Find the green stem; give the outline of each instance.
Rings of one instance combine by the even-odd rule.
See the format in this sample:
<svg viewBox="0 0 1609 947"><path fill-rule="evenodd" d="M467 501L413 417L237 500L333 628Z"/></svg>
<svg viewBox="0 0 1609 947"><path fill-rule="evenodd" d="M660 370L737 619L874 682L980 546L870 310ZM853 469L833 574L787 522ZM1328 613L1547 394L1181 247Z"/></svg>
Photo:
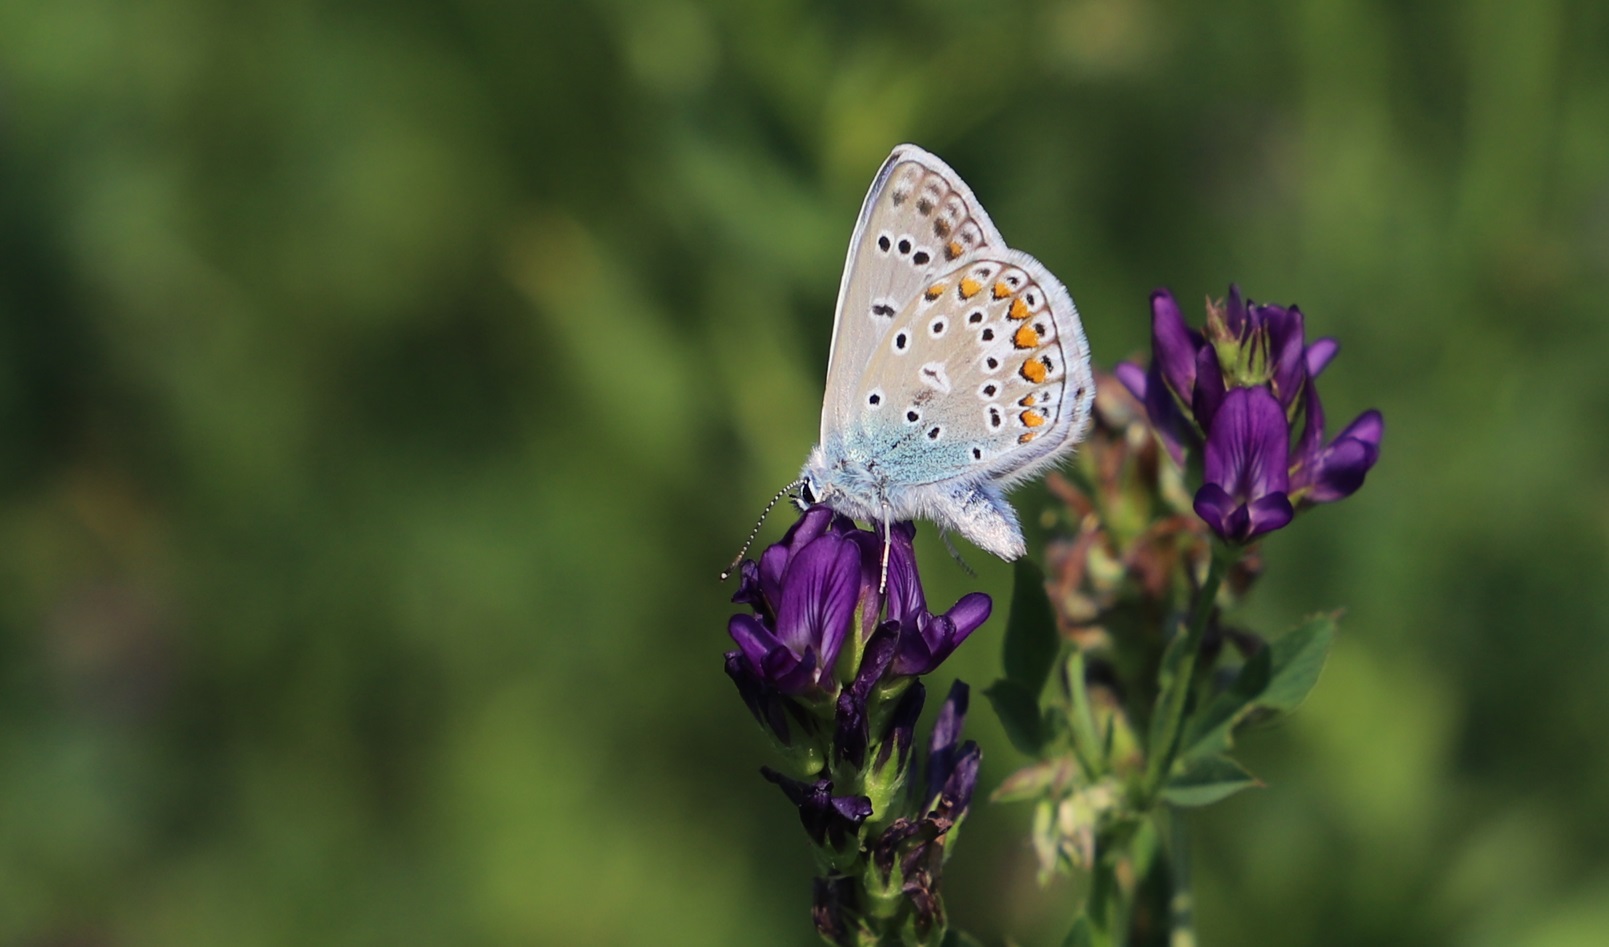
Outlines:
<svg viewBox="0 0 1609 947"><path fill-rule="evenodd" d="M1114 947L1118 943L1116 927L1121 914L1121 888L1116 871L1116 853L1105 853L1097 857L1085 911L1090 919L1096 947Z"/></svg>
<svg viewBox="0 0 1609 947"><path fill-rule="evenodd" d="M1170 926L1169 947L1196 947L1193 916L1194 912L1188 832L1183 812L1176 809L1169 812L1170 834L1169 855L1171 892L1169 902Z"/></svg>
<svg viewBox="0 0 1609 947"><path fill-rule="evenodd" d="M1178 664L1165 690L1159 697L1156 713L1158 722L1152 728L1154 738L1148 749L1147 768L1139 796L1141 811L1149 809L1168 774L1174 757L1183 715L1193 683L1197 659L1218 590L1234 553L1216 546L1205 579L1194 604Z"/></svg>

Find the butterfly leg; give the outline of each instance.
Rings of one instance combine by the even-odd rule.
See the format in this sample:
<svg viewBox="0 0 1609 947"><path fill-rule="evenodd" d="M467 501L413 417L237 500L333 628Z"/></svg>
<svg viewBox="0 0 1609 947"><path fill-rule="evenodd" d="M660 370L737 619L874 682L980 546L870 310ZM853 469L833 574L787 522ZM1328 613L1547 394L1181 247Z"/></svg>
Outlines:
<svg viewBox="0 0 1609 947"><path fill-rule="evenodd" d="M941 530L940 535L947 550L966 575L972 578L977 578L977 573L965 560L951 539L948 530Z"/></svg>
<svg viewBox="0 0 1609 947"><path fill-rule="evenodd" d="M885 502L883 512L883 527L884 541L881 560L881 576L879 588L879 595L886 593L891 543L890 513Z"/></svg>

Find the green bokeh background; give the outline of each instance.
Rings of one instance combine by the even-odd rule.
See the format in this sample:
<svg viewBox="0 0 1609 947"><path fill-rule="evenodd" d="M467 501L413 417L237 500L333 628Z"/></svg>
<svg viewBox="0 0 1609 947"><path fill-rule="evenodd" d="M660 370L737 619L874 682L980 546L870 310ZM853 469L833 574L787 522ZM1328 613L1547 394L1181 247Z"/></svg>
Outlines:
<svg viewBox="0 0 1609 947"><path fill-rule="evenodd" d="M869 177L895 142L935 149L967 178L1011 242L1043 259L1073 290L1100 366L1143 350L1150 288L1170 284L1190 308L1236 279L1256 298L1301 304L1313 329L1345 341L1324 388L1334 423L1377 405L1389 419L1383 457L1363 491L1267 542L1268 575L1245 620L1273 632L1314 608L1347 605L1344 634L1314 697L1288 726L1248 741L1247 758L1270 783L1196 819L1202 944L1597 946L1609 942L1609 758L1603 682L1609 678L1609 7L1589 0L900 2L287 2L0 0L0 943L30 945L808 945L809 858L793 813L755 771L767 748L720 669L730 591L712 578L812 443L842 252ZM1051 944L1066 926L1075 888L1037 889L1020 809L979 805L947 877L954 919L992 943ZM1009 590L1009 569L976 553L977 581L952 566L928 529L921 548L934 597ZM945 668L981 686L998 673L998 619ZM1019 762L981 704L969 728L986 746L985 789Z"/></svg>

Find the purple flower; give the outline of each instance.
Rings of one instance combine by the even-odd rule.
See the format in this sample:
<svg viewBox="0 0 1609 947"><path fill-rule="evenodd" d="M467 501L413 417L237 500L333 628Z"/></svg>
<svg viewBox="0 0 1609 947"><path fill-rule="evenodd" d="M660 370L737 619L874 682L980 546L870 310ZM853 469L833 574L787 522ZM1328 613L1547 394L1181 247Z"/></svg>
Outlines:
<svg viewBox="0 0 1609 947"><path fill-rule="evenodd" d="M1378 459L1383 432L1383 417L1377 409L1365 411L1328 443L1324 442L1325 419L1315 384L1309 379L1305 400L1305 427L1291 463L1290 493L1304 507L1346 498L1360 488L1368 471Z"/></svg>
<svg viewBox="0 0 1609 947"><path fill-rule="evenodd" d="M956 681L935 724L927 765L927 800L917 818L897 820L869 844L872 862L886 885L894 882L897 867L899 888L911 904L916 930L920 936L943 923L942 905L937 893L944 860L944 846L949 833L963 820L975 789L982 754L974 742L958 743L968 700L967 684Z"/></svg>
<svg viewBox="0 0 1609 947"><path fill-rule="evenodd" d="M726 653L725 670L737 687L741 697L761 726L776 739L784 749L798 748L803 755L806 766L818 761L813 757L819 756L819 747L813 739L821 730L821 723L798 703L789 699L771 683L754 672L740 649Z"/></svg>
<svg viewBox="0 0 1609 947"><path fill-rule="evenodd" d="M819 505L808 510L780 541L741 566L742 581L733 601L749 605L753 613L732 616L728 629L738 647L726 654L726 669L755 718L778 742L790 765L788 773L761 769L794 803L827 873L817 878L812 912L818 931L832 943L866 943L912 924L921 937L944 926L938 887L946 835L965 813L977 782L979 751L974 743L958 744L966 707L967 686L957 681L937 723L927 766L927 797L912 779L915 733L927 692L918 676L931 672L988 618L993 602L980 592L966 595L942 615L930 612L918 572L911 523L894 524L887 534L857 529L851 521ZM885 553L888 565L886 594L879 593Z"/></svg>
<svg viewBox="0 0 1609 947"><path fill-rule="evenodd" d="M934 808L960 814L968 807L976 783L977 769L980 756L975 743L959 744L960 736L969 704L969 687L957 679L946 699L934 726L926 770L927 798Z"/></svg>
<svg viewBox="0 0 1609 947"><path fill-rule="evenodd" d="M813 879L812 918L819 934L829 943L848 946L854 943L852 936L855 916L859 913L859 890L853 878L842 875L830 875Z"/></svg>
<svg viewBox="0 0 1609 947"><path fill-rule="evenodd" d="M1151 296L1153 361L1147 370L1125 362L1113 373L1145 405L1149 421L1173 459L1183 467L1186 450L1204 446L1204 482L1193 500L1196 513L1226 542L1245 543L1288 524L1296 509L1341 499L1356 491L1378 457L1384 422L1378 410L1365 412L1331 441L1324 441L1324 416L1315 380L1340 350L1336 340L1325 338L1306 344L1304 316L1299 308L1252 303L1233 284L1224 303L1209 303L1205 331L1199 333L1187 326L1170 291L1157 289ZM1291 442L1292 423L1305 414L1305 427L1293 450Z"/></svg>
<svg viewBox="0 0 1609 947"><path fill-rule="evenodd" d="M1178 304L1171 292L1165 289L1159 289L1151 293L1153 362L1159 369L1161 378L1177 398L1187 405L1192 399L1195 386L1198 353L1206 344L1201 334L1189 328L1185 322Z"/></svg>
<svg viewBox="0 0 1609 947"><path fill-rule="evenodd" d="M1229 387L1250 387L1269 385L1285 409L1290 410L1302 388L1306 375L1303 315L1298 308L1253 303L1242 299L1237 285L1231 285L1227 301L1222 305L1209 304L1206 335L1216 355Z"/></svg>
<svg viewBox="0 0 1609 947"><path fill-rule="evenodd" d="M1198 353L1209 349L1201 335L1188 327L1171 292L1160 288L1151 294L1153 360L1148 370L1131 363L1119 363L1114 370L1115 377L1144 405L1152 426L1177 464L1184 465L1186 448L1200 443L1190 415L1180 407L1191 405L1195 392Z"/></svg>
<svg viewBox="0 0 1609 947"><path fill-rule="evenodd" d="M899 643L900 631L897 623L886 623L875 632L867 645L854 681L839 693L835 717L835 747L839 758L857 770L863 768L871 739L867 701L873 689L881 680L891 665Z"/></svg>
<svg viewBox="0 0 1609 947"><path fill-rule="evenodd" d="M733 601L753 605L756 615L735 614L729 621L729 631L752 675L784 694L831 693L837 688L833 673L842 647L860 615L875 615L880 606L878 552L869 556L864 532L823 506L808 510L783 538L766 550L757 566L750 560L743 563L741 585Z"/></svg>
<svg viewBox="0 0 1609 947"><path fill-rule="evenodd" d="M873 811L870 800L863 796L833 796L833 782L825 776L807 784L765 767L760 770L766 779L778 785L799 810L802 824L816 845L842 852L851 841L857 838L860 827Z"/></svg>
<svg viewBox="0 0 1609 947"><path fill-rule="evenodd" d="M890 670L894 676L916 676L932 672L977 628L987 619L992 609L992 601L988 595L976 592L965 595L942 615L933 615L927 609L925 594L917 571L913 544L914 526L908 522L893 526L889 562L887 619L899 625L898 647Z"/></svg>
<svg viewBox="0 0 1609 947"><path fill-rule="evenodd" d="M1294 512L1287 494L1289 479L1287 467L1289 431L1285 415L1278 401L1266 388L1237 388L1226 395L1212 426L1205 449L1203 486L1197 492L1193 505L1196 512L1224 541L1242 543L1288 524Z"/></svg>

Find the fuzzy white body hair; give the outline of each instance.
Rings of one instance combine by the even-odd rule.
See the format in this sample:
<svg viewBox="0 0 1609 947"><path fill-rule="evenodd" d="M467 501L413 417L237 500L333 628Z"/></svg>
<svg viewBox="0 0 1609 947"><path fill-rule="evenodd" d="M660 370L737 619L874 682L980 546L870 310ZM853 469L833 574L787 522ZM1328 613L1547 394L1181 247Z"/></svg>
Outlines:
<svg viewBox="0 0 1609 947"><path fill-rule="evenodd" d="M889 523L917 519L929 519L945 530L954 531L983 550L1009 561L1024 555L1026 547L1016 513L1004 497L1001 484L983 475L973 479L910 484L891 479L873 458L844 451L841 444L818 445L812 450L801 475L814 499L851 518L869 522Z"/></svg>

